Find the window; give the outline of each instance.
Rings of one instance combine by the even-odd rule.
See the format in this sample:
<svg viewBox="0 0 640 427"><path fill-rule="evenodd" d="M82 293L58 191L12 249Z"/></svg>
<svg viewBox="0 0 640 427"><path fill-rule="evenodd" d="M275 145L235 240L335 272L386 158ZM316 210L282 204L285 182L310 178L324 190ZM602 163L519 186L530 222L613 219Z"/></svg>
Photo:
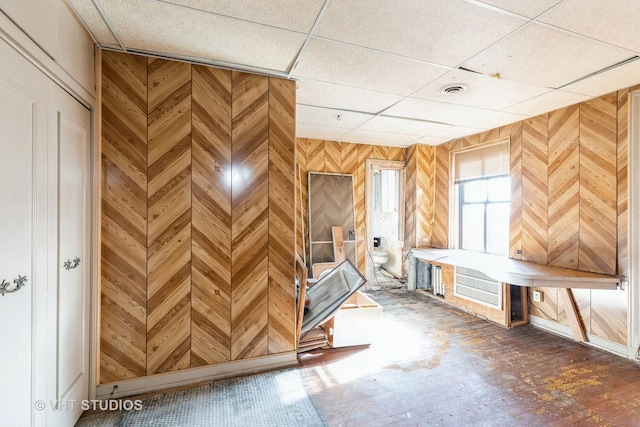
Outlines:
<svg viewBox="0 0 640 427"><path fill-rule="evenodd" d="M509 207L510 185L508 176L497 176L499 177L483 178L464 182L459 185L459 213L460 219L459 224L459 249L503 255L507 255L509 247L509 220L510 212Z"/></svg>
<svg viewBox="0 0 640 427"><path fill-rule="evenodd" d="M502 255L508 255L509 249L510 190L508 140L478 148L455 153L454 160L458 225L457 230L458 248L466 250Z"/></svg>

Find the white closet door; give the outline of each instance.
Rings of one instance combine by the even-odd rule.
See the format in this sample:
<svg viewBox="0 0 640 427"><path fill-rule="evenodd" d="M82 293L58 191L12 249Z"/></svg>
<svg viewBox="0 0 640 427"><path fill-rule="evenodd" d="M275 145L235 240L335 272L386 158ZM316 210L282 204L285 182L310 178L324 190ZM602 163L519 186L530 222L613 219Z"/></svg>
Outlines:
<svg viewBox="0 0 640 427"><path fill-rule="evenodd" d="M48 371L49 382L48 395L51 401L59 402L57 407L49 413L47 425L73 425L82 413L81 405L82 399L88 399L89 371L88 349L89 331L88 315L89 299L88 224L90 128L90 112L68 94L57 88L52 94L52 107L50 111L50 124L55 127L50 139L50 159L55 165L49 169L56 172L56 177L50 177L50 183L57 182L56 186L50 189L50 206L57 206L57 219L55 223L58 247L50 249L50 254L58 253L54 260L56 277L50 283L49 302L56 305L50 308L50 313L55 313L55 318L50 318L51 326L56 325L51 329L49 354L52 359Z"/></svg>
<svg viewBox="0 0 640 427"><path fill-rule="evenodd" d="M42 193L37 185L39 179L46 179L46 168L47 80L25 60L5 43L0 40L0 137L0 283L10 283L9 291L20 276L25 277L25 286L18 291L0 296L0 403L0 425L31 425L36 414L32 392L32 385L36 380L32 375L32 366L41 366L35 343L38 339L33 328L35 324L33 313L38 305L37 293L46 283L46 264L37 259L38 251L46 250L46 218L37 217L41 207L46 207L46 193Z"/></svg>

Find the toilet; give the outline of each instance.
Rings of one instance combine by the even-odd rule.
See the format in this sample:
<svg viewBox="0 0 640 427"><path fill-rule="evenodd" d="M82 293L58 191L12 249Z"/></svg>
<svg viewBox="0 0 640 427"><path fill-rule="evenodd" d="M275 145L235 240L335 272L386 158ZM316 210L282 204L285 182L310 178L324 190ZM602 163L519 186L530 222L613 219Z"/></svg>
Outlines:
<svg viewBox="0 0 640 427"><path fill-rule="evenodd" d="M372 255L373 260L375 269L379 269L381 266L389 261L389 253L385 251L377 249L374 249Z"/></svg>

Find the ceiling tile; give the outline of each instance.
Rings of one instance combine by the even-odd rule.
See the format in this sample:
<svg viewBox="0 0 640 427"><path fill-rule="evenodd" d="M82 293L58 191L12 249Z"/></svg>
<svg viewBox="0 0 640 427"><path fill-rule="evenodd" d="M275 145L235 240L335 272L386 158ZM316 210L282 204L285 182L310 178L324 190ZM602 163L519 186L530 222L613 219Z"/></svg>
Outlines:
<svg viewBox="0 0 640 427"><path fill-rule="evenodd" d="M164 0L164 1L226 16L263 24L289 30L308 33L311 29L323 5L324 0L270 0L266 2L258 2L254 0Z"/></svg>
<svg viewBox="0 0 640 427"><path fill-rule="evenodd" d="M514 114L481 109L464 106L431 101L414 98L407 98L385 111L385 115L389 115L414 118L485 130L490 129L521 120L526 117Z"/></svg>
<svg viewBox="0 0 640 427"><path fill-rule="evenodd" d="M414 144L418 144L429 145L434 146L443 144L452 140L454 138L445 138L434 136L427 136L419 139L413 142L412 145Z"/></svg>
<svg viewBox="0 0 640 427"><path fill-rule="evenodd" d="M563 0L539 0L533 1L511 0L478 0L482 3L488 4L529 18L534 18Z"/></svg>
<svg viewBox="0 0 640 427"><path fill-rule="evenodd" d="M342 128L352 129L361 125L374 117L374 115L354 112L302 105L298 104L296 111L296 122L303 123L312 124Z"/></svg>
<svg viewBox="0 0 640 427"><path fill-rule="evenodd" d="M98 43L102 45L110 45L117 46L118 42L110 30L93 2L84 0L67 0L67 1L79 16L82 22L88 27Z"/></svg>
<svg viewBox="0 0 640 427"><path fill-rule="evenodd" d="M301 123L296 123L296 138L305 138L325 140L332 140L337 141L340 137L348 132L348 129L332 127L321 125Z"/></svg>
<svg viewBox="0 0 640 427"><path fill-rule="evenodd" d="M439 131L450 128L452 126L444 124L415 119L407 119L395 117L381 116L377 116L359 127L359 130L366 130L380 132L384 132L385 131L395 133L423 136L427 136Z"/></svg>
<svg viewBox="0 0 640 427"><path fill-rule="evenodd" d="M431 136L439 138L444 138L448 140L460 138L466 136L473 135L479 133L483 131L483 129L471 128L459 126L455 126L433 134Z"/></svg>
<svg viewBox="0 0 640 427"><path fill-rule="evenodd" d="M320 22L317 31L318 36L341 41L449 66L456 66L525 23L521 19L494 11L463 0L447 0L445 8L441 1L407 0L400 2L392 0L375 1L375 6L370 0L332 0Z"/></svg>
<svg viewBox="0 0 640 427"><path fill-rule="evenodd" d="M379 132L356 129L344 135L340 139L340 141L358 143L381 145L404 147L408 146L420 137L413 135L400 134L388 132Z"/></svg>
<svg viewBox="0 0 640 427"><path fill-rule="evenodd" d="M640 20L640 8L637 0L594 1L590 0L565 0L564 2L541 17L540 21L559 27L638 52L640 52L640 39L638 31L638 27Z"/></svg>
<svg viewBox="0 0 640 427"><path fill-rule="evenodd" d="M561 90L555 90L535 98L528 100L504 110L504 111L523 115L531 117L535 116L584 101L590 98L589 96L569 92Z"/></svg>
<svg viewBox="0 0 640 427"><path fill-rule="evenodd" d="M558 88L579 78L628 58L633 55L628 51L583 38L579 36L538 24L532 24L504 39L464 64L465 68L491 75L498 73L504 79L531 85Z"/></svg>
<svg viewBox="0 0 640 427"><path fill-rule="evenodd" d="M128 48L203 58L273 70L287 71L305 40L305 36L300 34L203 12L149 0L102 0L102 3L118 34Z"/></svg>
<svg viewBox="0 0 640 427"><path fill-rule="evenodd" d="M594 97L613 92L614 91L632 86L640 83L640 59L621 66L595 76L564 87L563 90L588 95Z"/></svg>
<svg viewBox="0 0 640 427"><path fill-rule="evenodd" d="M444 67L436 66L380 52L339 43L313 38L305 50L299 63L292 74L296 76L351 86L399 95L408 95L440 76L449 70Z"/></svg>
<svg viewBox="0 0 640 427"><path fill-rule="evenodd" d="M530 86L502 79L491 78L485 75L466 71L458 69L454 69L411 96L430 100L494 110L501 110L509 106L534 97L551 90L547 88ZM442 87L451 84L464 84L469 86L462 92L450 95L441 94Z"/></svg>
<svg viewBox="0 0 640 427"><path fill-rule="evenodd" d="M401 96L378 92L346 86L306 79L298 79L297 102L301 104L373 113L377 113L385 109L403 99Z"/></svg>

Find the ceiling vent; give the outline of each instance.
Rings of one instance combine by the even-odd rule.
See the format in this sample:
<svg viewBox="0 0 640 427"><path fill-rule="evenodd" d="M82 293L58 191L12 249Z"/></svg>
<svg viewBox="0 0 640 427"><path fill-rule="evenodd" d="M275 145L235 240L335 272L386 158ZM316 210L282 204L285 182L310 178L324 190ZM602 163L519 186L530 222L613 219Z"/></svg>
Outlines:
<svg viewBox="0 0 640 427"><path fill-rule="evenodd" d="M440 93L447 96L460 94L461 93L468 89L468 85L464 84L451 84L445 86L440 89Z"/></svg>

